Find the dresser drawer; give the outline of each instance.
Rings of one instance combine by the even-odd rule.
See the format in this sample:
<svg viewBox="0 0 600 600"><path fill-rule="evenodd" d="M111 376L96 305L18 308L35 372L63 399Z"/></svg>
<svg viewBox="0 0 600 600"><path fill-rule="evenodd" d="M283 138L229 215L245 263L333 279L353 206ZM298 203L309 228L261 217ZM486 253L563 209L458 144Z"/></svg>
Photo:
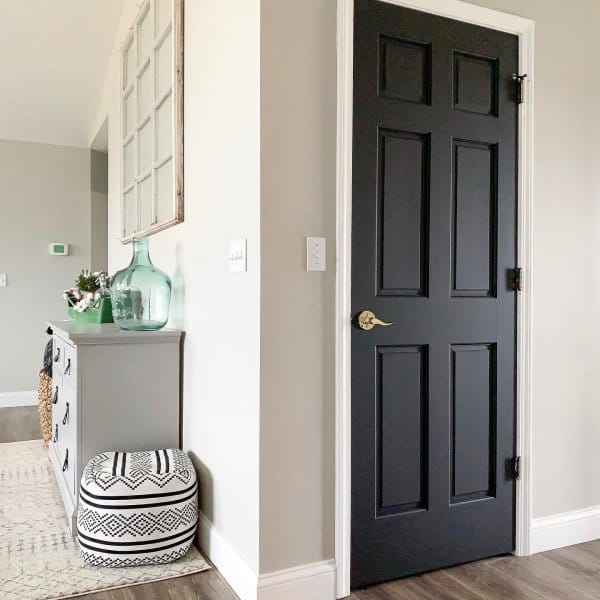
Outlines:
<svg viewBox="0 0 600 600"><path fill-rule="evenodd" d="M77 380L77 351L75 347L66 342L58 336L54 336L53 341L53 375L57 370L64 378L64 380L70 382L75 388Z"/></svg>
<svg viewBox="0 0 600 600"><path fill-rule="evenodd" d="M53 373L58 370L62 373L64 368L65 348L65 343L62 339L57 336L53 336L53 352L52 356L53 364Z"/></svg>
<svg viewBox="0 0 600 600"><path fill-rule="evenodd" d="M63 388L62 375L58 369L54 369L53 374L52 401L52 440L54 444L58 444L61 436L61 432L59 427L63 408Z"/></svg>
<svg viewBox="0 0 600 600"><path fill-rule="evenodd" d="M60 468L65 467L63 474L64 479L70 493L75 494L75 474L77 442L77 414L76 391L57 370L53 375L52 435L52 441Z"/></svg>
<svg viewBox="0 0 600 600"><path fill-rule="evenodd" d="M54 451L56 465L55 470L58 470L57 477L62 477L66 489L73 500L77 497L75 483L76 463L74 454L72 450L68 445L63 446L54 443L51 451Z"/></svg>
<svg viewBox="0 0 600 600"><path fill-rule="evenodd" d="M72 435L71 434L70 427L65 427L63 414L66 410L64 401L56 406L56 410L53 410L52 429L52 441L61 451L65 448L67 444L71 442Z"/></svg>
<svg viewBox="0 0 600 600"><path fill-rule="evenodd" d="M64 363L63 374L65 381L69 382L75 388L77 384L77 352L75 347L65 344L64 349Z"/></svg>
<svg viewBox="0 0 600 600"><path fill-rule="evenodd" d="M60 434L60 439L59 443L64 449L67 445L75 450L77 441L77 414L76 391L66 382L62 388L62 396L57 414L57 422Z"/></svg>

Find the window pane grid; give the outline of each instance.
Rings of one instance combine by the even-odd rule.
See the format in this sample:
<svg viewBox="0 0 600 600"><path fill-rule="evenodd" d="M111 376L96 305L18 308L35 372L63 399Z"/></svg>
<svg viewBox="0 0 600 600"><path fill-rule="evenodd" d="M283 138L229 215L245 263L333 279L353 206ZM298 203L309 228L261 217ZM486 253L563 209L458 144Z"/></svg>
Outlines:
<svg viewBox="0 0 600 600"><path fill-rule="evenodd" d="M122 121L122 197L123 237L128 238L161 222L168 222L174 218L175 201L173 157L174 153L173 134L173 76L175 69L173 45L173 0L147 0L140 12L122 55L122 101L121 105Z"/></svg>

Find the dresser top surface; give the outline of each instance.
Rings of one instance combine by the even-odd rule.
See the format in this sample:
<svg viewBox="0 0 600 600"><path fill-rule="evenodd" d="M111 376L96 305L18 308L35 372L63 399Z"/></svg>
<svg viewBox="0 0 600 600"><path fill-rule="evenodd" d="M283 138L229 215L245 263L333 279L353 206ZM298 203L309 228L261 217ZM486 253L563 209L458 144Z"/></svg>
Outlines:
<svg viewBox="0 0 600 600"><path fill-rule="evenodd" d="M156 331L131 331L123 330L114 324L100 324L80 323L69 321L51 321L47 323L56 335L69 340L76 345L90 344L91 345L106 344L135 343L139 344L150 343L179 342L182 332L178 330L166 328Z"/></svg>

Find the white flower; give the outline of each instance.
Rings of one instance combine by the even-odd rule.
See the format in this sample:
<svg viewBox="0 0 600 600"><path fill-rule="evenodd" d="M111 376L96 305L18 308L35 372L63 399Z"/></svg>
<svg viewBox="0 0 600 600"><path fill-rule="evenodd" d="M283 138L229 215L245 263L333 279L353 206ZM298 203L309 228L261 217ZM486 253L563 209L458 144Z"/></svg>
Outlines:
<svg viewBox="0 0 600 600"><path fill-rule="evenodd" d="M77 301L73 307L79 312L83 312L90 308L94 305L95 301L94 297L94 293L90 292L86 292L82 294L78 294Z"/></svg>

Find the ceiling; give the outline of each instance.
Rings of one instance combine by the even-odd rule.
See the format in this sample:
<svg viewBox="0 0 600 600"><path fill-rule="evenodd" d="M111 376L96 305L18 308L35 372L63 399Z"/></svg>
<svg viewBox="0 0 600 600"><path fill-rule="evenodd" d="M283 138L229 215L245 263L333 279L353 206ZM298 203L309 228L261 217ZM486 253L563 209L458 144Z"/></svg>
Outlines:
<svg viewBox="0 0 600 600"><path fill-rule="evenodd" d="M123 0L0 0L0 139L7 139L86 147L89 143L89 131L97 110L110 56L123 6Z"/></svg>

